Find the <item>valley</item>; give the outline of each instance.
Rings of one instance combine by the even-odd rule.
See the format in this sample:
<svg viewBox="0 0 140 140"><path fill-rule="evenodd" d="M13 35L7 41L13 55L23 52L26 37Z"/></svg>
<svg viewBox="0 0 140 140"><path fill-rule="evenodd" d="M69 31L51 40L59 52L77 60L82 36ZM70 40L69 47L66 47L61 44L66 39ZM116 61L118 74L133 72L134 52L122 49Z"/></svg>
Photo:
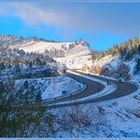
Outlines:
<svg viewBox="0 0 140 140"><path fill-rule="evenodd" d="M13 137L82 137L140 137L138 122L139 123L139 119L140 83L139 85L140 77L140 62L139 64L140 56L139 52L140 46L140 39L138 38L131 39L124 43L113 47L105 52L99 52L91 49L89 44L85 41L82 40L70 42L58 42L35 38L27 38L12 36L0 36L0 107L2 112L0 121L3 129L0 130L0 136L8 137L9 135ZM23 123L17 126L21 119ZM78 115L78 118L72 118ZM81 122L78 120L82 118Z"/></svg>

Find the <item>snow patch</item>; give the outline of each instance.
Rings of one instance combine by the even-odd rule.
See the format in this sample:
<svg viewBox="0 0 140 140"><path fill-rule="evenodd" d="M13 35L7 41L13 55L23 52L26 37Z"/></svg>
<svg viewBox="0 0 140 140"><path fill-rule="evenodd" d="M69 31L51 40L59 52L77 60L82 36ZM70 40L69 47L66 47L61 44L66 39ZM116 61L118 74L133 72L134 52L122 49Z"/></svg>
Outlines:
<svg viewBox="0 0 140 140"><path fill-rule="evenodd" d="M16 85L20 85L24 83L24 81L28 80L29 84L35 84L37 86L38 84L41 88L42 94L41 96L43 100L44 100L57 97L62 96L63 98L63 96L71 94L80 90L83 89L84 85L85 84L80 83L73 79L69 77L63 76L59 76L61 77L56 77L42 78L28 79L20 80L16 80Z"/></svg>

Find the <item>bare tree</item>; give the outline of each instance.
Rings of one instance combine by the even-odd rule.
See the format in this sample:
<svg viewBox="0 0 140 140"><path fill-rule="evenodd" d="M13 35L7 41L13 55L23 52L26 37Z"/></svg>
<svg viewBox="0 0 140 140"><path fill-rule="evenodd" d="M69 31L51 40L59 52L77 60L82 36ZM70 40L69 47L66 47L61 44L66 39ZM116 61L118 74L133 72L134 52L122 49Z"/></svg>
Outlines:
<svg viewBox="0 0 140 140"><path fill-rule="evenodd" d="M94 133L93 131L93 127L94 125L99 126L105 122L105 118L103 114L103 110L100 109L96 107L95 109L95 105L91 104L89 105L78 105L67 107L64 108L59 110L59 114L57 119L58 123L59 131L64 131L68 133L69 133L70 137L80 137L81 134L90 134L90 135ZM95 130L95 127L94 128ZM96 128L97 130L97 127Z"/></svg>

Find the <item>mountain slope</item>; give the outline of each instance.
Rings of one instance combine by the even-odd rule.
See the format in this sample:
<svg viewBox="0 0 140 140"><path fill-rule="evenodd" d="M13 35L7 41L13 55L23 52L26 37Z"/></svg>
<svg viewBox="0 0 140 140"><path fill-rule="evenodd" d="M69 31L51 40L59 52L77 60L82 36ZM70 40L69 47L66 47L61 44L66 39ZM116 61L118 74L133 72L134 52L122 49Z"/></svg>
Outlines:
<svg viewBox="0 0 140 140"><path fill-rule="evenodd" d="M92 57L90 48L88 43L82 40L73 42L57 42L40 39L34 38L27 38L12 36L1 36L0 39L0 46L7 46L11 48L11 49L15 48L26 51L27 52L41 53L46 54L51 57L59 63L62 64L66 65L68 68L72 68L78 69L82 67L83 65L88 64L90 67L92 64Z"/></svg>
<svg viewBox="0 0 140 140"><path fill-rule="evenodd" d="M89 69L89 72L96 74L104 75L105 76L112 77L117 79L121 78L125 80L135 80L140 81L140 43L140 38L133 38L135 39L131 39L119 45L117 45L113 47L105 52L102 52L94 61L92 65Z"/></svg>
<svg viewBox="0 0 140 140"><path fill-rule="evenodd" d="M56 61L62 64L64 64L69 68L81 68L83 65L88 63L90 66L92 63L92 59L91 52L89 48L88 43L84 42L85 41L73 42L65 42L67 43L54 42L39 41L35 42L33 41L26 44L20 46L19 49L22 49L27 52L31 52L42 53L49 54L49 56L53 57Z"/></svg>

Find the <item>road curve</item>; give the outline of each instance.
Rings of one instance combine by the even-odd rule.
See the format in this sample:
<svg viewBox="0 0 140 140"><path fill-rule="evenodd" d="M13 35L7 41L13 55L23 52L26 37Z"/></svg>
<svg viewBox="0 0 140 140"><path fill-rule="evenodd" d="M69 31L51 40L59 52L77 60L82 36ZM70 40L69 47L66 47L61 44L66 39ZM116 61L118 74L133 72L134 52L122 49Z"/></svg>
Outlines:
<svg viewBox="0 0 140 140"><path fill-rule="evenodd" d="M53 104L47 108L55 108L59 107L68 106L80 104L90 103L99 102L112 99L124 96L132 93L138 89L137 85L129 82L121 82L121 83L115 80L109 79L102 77L89 74L79 73L81 72L74 71L74 72L88 76L101 80L106 82L108 81L116 85L117 87L117 89L113 92L109 94L107 94L101 97L96 97L98 98L91 99L84 101L77 102L73 102L65 104L57 104L53 105ZM84 83L89 87L93 87L93 88L91 88L91 90L89 88L88 91L85 91L88 92L89 90L89 93L94 87L95 88L92 84L93 84L93 80L92 83ZM78 96L81 94L77 95L76 99L81 98L83 97ZM68 72L68 76L74 76L74 77L76 76L77 78L77 75L69 75L69 74ZM68 97L67 100L71 100L72 99ZM64 99L59 102L65 101L65 99ZM75 98L76 97L73 97L73 101ZM88 95L88 93L86 93L84 94ZM94 94L93 91L92 93Z"/></svg>
<svg viewBox="0 0 140 140"><path fill-rule="evenodd" d="M75 94L68 95L67 97L63 97L63 95L61 99L58 97L54 98L55 100L50 102L54 103L67 101L80 99L86 97L97 93L101 91L105 88L105 86L99 82L87 79L88 78L84 78L80 76L73 74L67 72L66 75L67 76L74 79L75 80L86 85L86 88L83 90ZM48 101L47 103L49 103Z"/></svg>
<svg viewBox="0 0 140 140"><path fill-rule="evenodd" d="M117 89L113 92L110 94L104 96L97 99L95 100L97 101L110 100L108 99L116 98L127 95L131 93L132 93L138 89L138 86L136 84L128 82L119 82L116 80L109 79L102 77L94 75L89 74L85 74L83 75L87 75L91 77L96 78L100 80L108 82L106 81L108 81L115 84L116 86L117 84Z"/></svg>
<svg viewBox="0 0 140 140"><path fill-rule="evenodd" d="M101 77L93 75L81 73L77 71L73 71L80 74L81 74L98 79L106 82L108 81L116 85L117 87L117 89L109 94L107 94L103 96L92 99L84 100L80 101L76 101L78 99L80 99L97 93L98 92L102 91L105 87L104 85L96 81L93 81L86 78L84 78L80 76L73 74L67 72L66 75L82 83L86 84L86 89L78 93L71 96L68 96L60 99L58 98L54 98L56 99L50 102L42 103L40 103L19 105L11 106L14 107L24 107L22 106L29 108L37 108L41 106L44 106L49 109L61 107L76 105L81 104L92 103L99 102L116 98L127 95L132 93L138 89L138 86L135 84L127 82L123 82L119 83L118 81ZM66 101L74 101L76 102L70 102L65 104L62 103ZM59 104L60 103L62 104Z"/></svg>

